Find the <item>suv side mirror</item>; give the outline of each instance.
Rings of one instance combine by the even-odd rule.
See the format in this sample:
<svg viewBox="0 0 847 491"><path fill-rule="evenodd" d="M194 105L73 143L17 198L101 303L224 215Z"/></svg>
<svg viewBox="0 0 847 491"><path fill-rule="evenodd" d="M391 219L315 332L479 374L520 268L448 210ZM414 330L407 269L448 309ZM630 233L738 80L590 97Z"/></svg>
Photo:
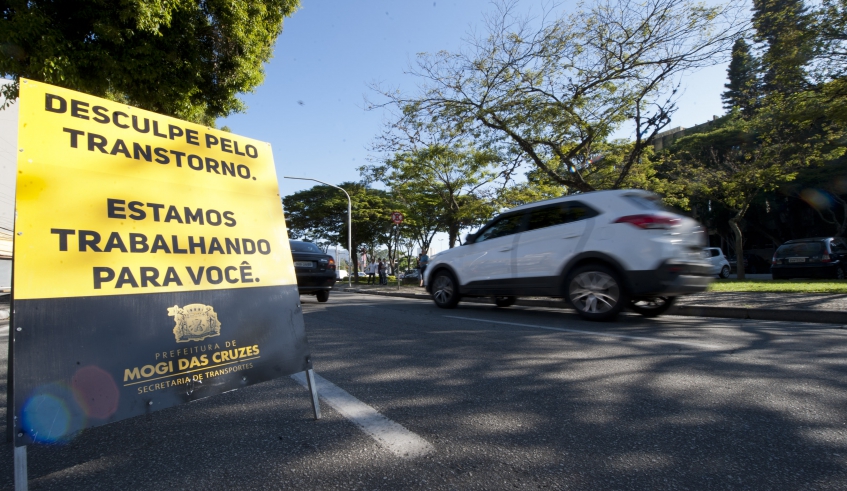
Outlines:
<svg viewBox="0 0 847 491"><path fill-rule="evenodd" d="M473 244L476 238L476 236L474 233L470 233L465 236L465 244Z"/></svg>

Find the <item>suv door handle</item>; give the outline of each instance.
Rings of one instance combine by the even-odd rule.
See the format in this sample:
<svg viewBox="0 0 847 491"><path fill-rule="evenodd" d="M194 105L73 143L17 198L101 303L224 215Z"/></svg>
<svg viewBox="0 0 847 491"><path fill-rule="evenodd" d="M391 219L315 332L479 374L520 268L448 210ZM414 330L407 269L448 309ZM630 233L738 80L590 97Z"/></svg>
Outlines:
<svg viewBox="0 0 847 491"><path fill-rule="evenodd" d="M500 252L507 252L513 250L511 249L513 248L510 247L506 248L500 249Z"/></svg>
<svg viewBox="0 0 847 491"><path fill-rule="evenodd" d="M566 239L577 238L581 236L577 234L578 235L572 235L563 237L563 239Z"/></svg>

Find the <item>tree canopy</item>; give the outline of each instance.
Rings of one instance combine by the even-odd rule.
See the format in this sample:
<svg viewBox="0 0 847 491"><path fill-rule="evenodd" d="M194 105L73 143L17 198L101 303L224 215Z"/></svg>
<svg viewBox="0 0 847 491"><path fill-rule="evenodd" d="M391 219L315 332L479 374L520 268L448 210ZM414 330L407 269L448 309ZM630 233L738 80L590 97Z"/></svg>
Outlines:
<svg viewBox="0 0 847 491"><path fill-rule="evenodd" d="M421 93L409 95L375 87L398 110L396 126L404 126L407 119L432 120L485 144L508 147L501 154L517 153L556 182L577 191L595 190L589 175L604 165L600 147L611 134L625 126L632 127L634 139L619 165L605 167L615 173L614 180L603 179L603 186L621 187L658 132L668 124L675 109L674 93L679 76L684 72L720 62L743 26L738 20L740 3L732 1L728 6L706 7L688 0L600 0L571 14L557 17L546 11L538 21L516 15L512 3L499 3L495 14L486 18L485 32L468 40L460 52L421 55L412 71L423 83Z"/></svg>
<svg viewBox="0 0 847 491"><path fill-rule="evenodd" d="M494 153L469 147L459 142L449 143L435 143L394 154L378 164L364 167L360 170L369 178L382 182L392 190L398 200L405 203L428 202L436 206L431 212L437 220L436 230L447 232L450 247L454 246L462 228L482 223L493 214L497 188L495 182L499 180L501 185L508 184L508 178L498 171L499 156ZM427 248L429 241L421 241L422 248ZM419 222L427 223L426 219Z"/></svg>
<svg viewBox="0 0 847 491"><path fill-rule="evenodd" d="M302 237L317 242L328 242L334 244L348 244L347 211L347 198L342 192L330 186L317 185L312 188L285 196L282 200L290 237ZM392 223L389 217L393 211L398 211L399 204L394 201L388 192L370 188L361 183L345 182L338 185L350 195L352 206L352 251L358 251L364 246L373 250L377 244L386 244L390 242ZM355 272L359 271L358 256L355 252L351 254Z"/></svg>
<svg viewBox="0 0 847 491"><path fill-rule="evenodd" d="M669 177L683 186L690 197L724 207L729 213L728 223L735 237L734 249L739 256L743 248L742 220L756 201L783 189L791 189L816 209L822 221L835 226L838 233L843 233L847 224L847 215L840 219L834 207L821 208L817 198L826 192L834 196L830 203L844 203L834 179L828 184L822 182L824 176L833 176L845 167L843 159L847 139L847 102L843 70L818 70L818 81L810 73L817 63L825 65L834 55L822 52L821 47L840 47L836 32L843 3L825 2L817 12L809 13L802 0L755 0L753 4L753 24L759 57L742 38L735 42L724 98L730 113L710 127L682 137L661 156L665 161L671 163ZM790 184L799 176L805 176L805 182L825 189L821 190ZM739 278L744 276L744 265L739 261ZM765 198L765 209L769 209L769 200Z"/></svg>
<svg viewBox="0 0 847 491"><path fill-rule="evenodd" d="M735 108L739 109L743 115L747 116L751 115L756 106L757 100L760 95L760 84L758 79L759 65L757 58L753 55L750 47L743 37L735 41L732 50L732 57L727 71L728 81L725 85L726 90L722 95L725 108L730 111Z"/></svg>
<svg viewBox="0 0 847 491"><path fill-rule="evenodd" d="M6 0L0 8L0 74L6 77L25 77L134 105L149 110L204 124L213 124L215 119L245 109L237 94L254 90L264 79L263 64L271 58L273 45L282 30L283 18L292 14L299 6L299 0L86 0L64 1L42 0ZM17 97L17 84L9 86L5 94L10 102Z"/></svg>

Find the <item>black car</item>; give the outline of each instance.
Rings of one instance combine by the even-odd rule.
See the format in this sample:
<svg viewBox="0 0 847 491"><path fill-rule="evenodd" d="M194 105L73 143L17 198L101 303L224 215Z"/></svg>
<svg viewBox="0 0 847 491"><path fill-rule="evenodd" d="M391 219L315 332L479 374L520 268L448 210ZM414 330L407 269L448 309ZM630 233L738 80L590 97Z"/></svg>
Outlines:
<svg viewBox="0 0 847 491"><path fill-rule="evenodd" d="M299 294L314 294L319 302L327 302L330 292L336 281L336 267L334 259L329 255L323 252L315 243L292 240L289 241L293 259Z"/></svg>
<svg viewBox="0 0 847 491"><path fill-rule="evenodd" d="M420 283L420 269L413 269L411 270L407 270L404 275L402 280L403 284L410 283Z"/></svg>
<svg viewBox="0 0 847 491"><path fill-rule="evenodd" d="M786 242L777 249L773 257L771 269L773 279L808 278L829 278L844 279L847 272L847 247L844 238L823 237L814 238L791 240Z"/></svg>

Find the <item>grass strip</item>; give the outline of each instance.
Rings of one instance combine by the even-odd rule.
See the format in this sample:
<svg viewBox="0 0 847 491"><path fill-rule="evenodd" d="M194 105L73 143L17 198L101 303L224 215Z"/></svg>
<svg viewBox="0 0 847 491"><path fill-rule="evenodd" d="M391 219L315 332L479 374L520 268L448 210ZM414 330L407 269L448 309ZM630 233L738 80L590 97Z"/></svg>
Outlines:
<svg viewBox="0 0 847 491"><path fill-rule="evenodd" d="M775 293L785 292L792 293L847 293L847 281L802 279L790 280L752 279L739 280L735 279L720 279L713 282L709 287L709 291L722 292L752 292Z"/></svg>

